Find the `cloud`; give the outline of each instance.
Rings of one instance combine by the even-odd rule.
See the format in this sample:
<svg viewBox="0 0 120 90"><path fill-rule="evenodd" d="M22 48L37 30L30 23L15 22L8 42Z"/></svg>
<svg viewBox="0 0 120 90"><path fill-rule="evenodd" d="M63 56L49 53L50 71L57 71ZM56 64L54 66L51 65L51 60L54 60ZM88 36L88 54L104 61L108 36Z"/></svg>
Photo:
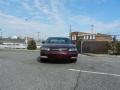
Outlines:
<svg viewBox="0 0 120 90"><path fill-rule="evenodd" d="M22 2L22 4L23 8L30 12L34 10L33 9L28 3L24 2Z"/></svg>
<svg viewBox="0 0 120 90"><path fill-rule="evenodd" d="M72 17L72 19L71 20L79 24L79 25L83 25L89 28L88 29L87 31L91 30L90 29L89 27L91 27L89 26L93 24L94 26L95 31L98 32L111 32L112 30L112 32L119 29L120 27L120 20L116 20L109 22L106 23L106 22L99 21L94 19L94 18L89 17L87 16L80 15Z"/></svg>
<svg viewBox="0 0 120 90"><path fill-rule="evenodd" d="M41 33L43 33L48 32L48 31L50 27L49 25L38 22L32 21L26 21L23 19L18 18L10 15L5 15L7 14L0 13L0 27L5 29L6 31L6 29L11 31L8 32L12 32L16 31L20 34L23 33L27 33L25 34L30 33L34 33L32 32L36 31L34 32L41 31Z"/></svg>
<svg viewBox="0 0 120 90"><path fill-rule="evenodd" d="M68 1L62 0L31 0L31 2L28 0L23 0L22 2L19 0L19 3L21 3L20 10L23 14L23 19L21 16L21 18L13 16L11 16L15 14L13 13L10 16L10 12L9 14L7 14L0 12L0 27L5 29L10 30L14 32L15 30L17 33L21 33L24 34L22 32L27 33L31 33L32 36L32 33L40 31L43 36L45 35L48 36L52 36L56 35L63 36L67 35L69 30L68 24L76 24L77 30L81 29L83 31L90 31L90 25L93 24L94 24L94 29L98 32L107 32L120 28L120 20L115 20L107 23L102 21L99 21L91 17L86 16L78 14L78 15L73 14L70 9L66 8L68 6L65 6ZM106 2L106 0L92 0L94 1L102 3ZM29 19L26 22L24 18L28 15L27 19ZM91 0L80 0L81 1L86 2ZM2 2L5 0L1 0L0 2ZM74 4L74 0L70 0L73 2ZM74 25L72 29L74 30ZM6 1L9 2L9 0ZM81 27L78 26L80 25ZM11 11L13 12L15 11ZM20 30L21 32L19 32ZM81 28L82 27L84 28Z"/></svg>
<svg viewBox="0 0 120 90"><path fill-rule="evenodd" d="M34 7L40 11L41 11L45 14L47 15L50 14L50 10L48 5L43 2L45 1L41 0L34 0Z"/></svg>
<svg viewBox="0 0 120 90"><path fill-rule="evenodd" d="M23 13L24 14L25 14L25 17L21 17L21 18L11 14L6 14L2 12L0 12L0 28L1 28L5 31L6 29L6 34L9 33L19 34L23 35L21 34L34 33L40 31L42 35L40 36L66 36L67 34L65 30L66 28L65 22L61 16L60 9L60 4L59 0L53 1L55 0L51 0L49 1L50 3L45 2L45 0L34 0L30 2L27 0L23 0L23 2L20 2L20 10L24 10ZM27 21L24 19L26 16L27 15L28 15L27 20ZM29 16L30 15L32 16Z"/></svg>
<svg viewBox="0 0 120 90"><path fill-rule="evenodd" d="M62 14L60 10L61 6L62 8L62 2L61 4L60 0L56 0L55 2L55 0L51 0L51 10L52 8L51 13L50 19L51 17L52 21L53 19L55 23L53 24L57 25L61 25L64 26L65 24L65 22L63 18L62 19Z"/></svg>
<svg viewBox="0 0 120 90"><path fill-rule="evenodd" d="M102 4L107 2L109 0L95 0L98 4Z"/></svg>
<svg viewBox="0 0 120 90"><path fill-rule="evenodd" d="M8 0L0 0L0 4L8 4L9 3Z"/></svg>
<svg viewBox="0 0 120 90"><path fill-rule="evenodd" d="M39 31L41 33L41 37L44 38L45 36L49 37L47 36L64 36L66 35L64 30L61 30L61 27L57 26L53 26L48 24L41 23L43 22L31 21L27 20L27 21L23 19L15 17L16 16L7 15L3 13L0 12L0 26L3 30L3 33L4 31L7 35L7 33L11 33L11 32L17 35L25 36L27 34L33 37L35 37L34 34L35 34ZM64 28L63 26L62 28Z"/></svg>
<svg viewBox="0 0 120 90"><path fill-rule="evenodd" d="M25 25L30 24L31 27L40 26L45 26L45 25L40 23L40 25L36 22L30 21L32 22L27 22L26 20L18 18L14 16L8 15L1 13L0 14L0 20L1 24L0 22L1 25L3 21L4 25L5 23L9 25L6 26L13 28L15 27L16 28L20 28L18 27L24 28L20 26L27 26Z"/></svg>
<svg viewBox="0 0 120 90"><path fill-rule="evenodd" d="M26 11L27 9L28 13L30 13L32 15L32 19L37 19L42 20L40 19L44 20L42 19L46 20L46 18L48 23L49 21L52 26L57 26L61 28L62 27L65 25L65 22L62 16L63 15L60 10L63 6L62 5L62 1L60 0L49 0L49 4L48 1L44 0L33 0L32 4L30 6L30 3L25 1L22 3L23 6Z"/></svg>
<svg viewBox="0 0 120 90"><path fill-rule="evenodd" d="M53 28L54 29L58 30L62 29L60 30L65 30L66 24L62 16L60 9L62 6L62 2L59 0L49 0L49 3L48 3L44 0L34 0L34 5L32 5L36 8L34 9L38 9L38 12L42 12L45 16L45 20L47 17L47 19L50 23Z"/></svg>
<svg viewBox="0 0 120 90"><path fill-rule="evenodd" d="M82 2L86 2L90 1L91 2L95 2L99 4L104 3L108 0L79 0ZM73 0L73 1L74 1L75 0Z"/></svg>

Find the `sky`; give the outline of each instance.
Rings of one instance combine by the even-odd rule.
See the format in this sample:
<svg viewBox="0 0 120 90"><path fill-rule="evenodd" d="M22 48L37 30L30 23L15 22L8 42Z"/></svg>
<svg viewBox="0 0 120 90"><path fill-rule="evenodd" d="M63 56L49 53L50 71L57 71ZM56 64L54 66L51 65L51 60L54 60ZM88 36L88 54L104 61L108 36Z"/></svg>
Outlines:
<svg viewBox="0 0 120 90"><path fill-rule="evenodd" d="M36 38L36 40L38 36L38 32L40 32L39 34L40 38L44 39L48 37L55 36L69 37L70 24L73 32L75 31L84 32L91 32L91 25L94 25L93 30L94 33L116 34L120 34L120 0L0 0L0 32L2 32L2 36L4 37L13 36L19 36L23 37L27 36Z"/></svg>

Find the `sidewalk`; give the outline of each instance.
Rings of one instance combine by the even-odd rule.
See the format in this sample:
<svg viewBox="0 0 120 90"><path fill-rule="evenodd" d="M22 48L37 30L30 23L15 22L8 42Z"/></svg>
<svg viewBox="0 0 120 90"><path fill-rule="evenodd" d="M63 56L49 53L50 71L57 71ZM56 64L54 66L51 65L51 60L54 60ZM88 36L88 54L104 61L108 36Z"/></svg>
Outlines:
<svg viewBox="0 0 120 90"><path fill-rule="evenodd" d="M95 57L111 57L116 58L114 57L119 58L120 58L120 55L115 55L103 54L97 54L87 53L82 54L85 55Z"/></svg>
<svg viewBox="0 0 120 90"><path fill-rule="evenodd" d="M0 47L0 51L10 50L19 51L33 51L31 52L36 51L40 51L40 49L33 50L23 49L15 49L7 48L1 49Z"/></svg>

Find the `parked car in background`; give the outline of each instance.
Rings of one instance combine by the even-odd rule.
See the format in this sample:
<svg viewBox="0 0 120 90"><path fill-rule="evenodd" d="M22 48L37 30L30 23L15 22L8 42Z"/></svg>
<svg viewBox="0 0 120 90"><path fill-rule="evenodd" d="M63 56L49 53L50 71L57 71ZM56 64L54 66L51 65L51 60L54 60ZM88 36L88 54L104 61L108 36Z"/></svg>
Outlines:
<svg viewBox="0 0 120 90"><path fill-rule="evenodd" d="M50 60L48 59L57 60L55 61L60 60L66 60L76 62L77 60L78 52L75 44L73 44L71 40L69 38L59 37L49 37L43 44L40 50L40 57L41 61L46 60L44 59Z"/></svg>

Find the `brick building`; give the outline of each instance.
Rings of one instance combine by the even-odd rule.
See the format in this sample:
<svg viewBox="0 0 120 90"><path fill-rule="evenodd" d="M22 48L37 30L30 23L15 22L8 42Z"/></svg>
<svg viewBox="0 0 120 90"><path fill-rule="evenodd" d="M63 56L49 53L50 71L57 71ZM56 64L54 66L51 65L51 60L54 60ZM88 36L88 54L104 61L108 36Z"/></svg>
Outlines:
<svg viewBox="0 0 120 90"><path fill-rule="evenodd" d="M104 34L102 34L98 33L95 37L95 41L108 41L109 42L113 40L112 36Z"/></svg>
<svg viewBox="0 0 120 90"><path fill-rule="evenodd" d="M88 33L82 32L71 32L70 36L71 35L72 42L73 40L76 44L77 40L91 41L107 41L108 42L112 41L112 37L109 35L99 33L95 34Z"/></svg>
<svg viewBox="0 0 120 90"><path fill-rule="evenodd" d="M71 38L73 42L77 45L79 53L80 51L81 53L81 47L82 49L82 53L107 53L107 43L112 41L112 37L109 35L99 33L95 34L88 33L82 32L73 32L69 35L71 35ZM81 46L82 44L82 48Z"/></svg>

